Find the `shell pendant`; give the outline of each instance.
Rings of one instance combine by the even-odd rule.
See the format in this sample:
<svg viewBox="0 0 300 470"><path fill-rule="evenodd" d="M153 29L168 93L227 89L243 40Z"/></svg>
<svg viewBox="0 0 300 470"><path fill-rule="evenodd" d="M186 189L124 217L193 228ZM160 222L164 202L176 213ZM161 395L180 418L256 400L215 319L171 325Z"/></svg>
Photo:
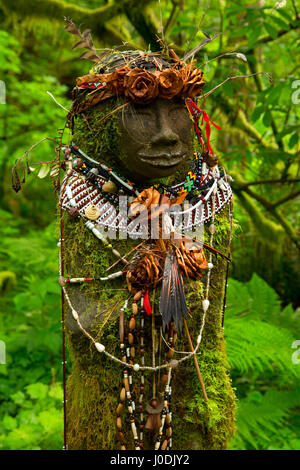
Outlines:
<svg viewBox="0 0 300 470"><path fill-rule="evenodd" d="M90 220L96 220L99 218L100 214L100 210L98 206L94 204L90 204L85 210L85 216Z"/></svg>

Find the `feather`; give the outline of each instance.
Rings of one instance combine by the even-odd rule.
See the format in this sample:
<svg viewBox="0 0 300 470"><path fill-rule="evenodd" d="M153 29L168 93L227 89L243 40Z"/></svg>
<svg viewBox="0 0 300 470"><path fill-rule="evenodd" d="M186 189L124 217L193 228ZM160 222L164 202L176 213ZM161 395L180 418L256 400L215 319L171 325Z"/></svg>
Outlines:
<svg viewBox="0 0 300 470"><path fill-rule="evenodd" d="M164 331L173 320L178 331L181 331L183 318L187 318L187 308L184 290L184 285L181 273L180 273L176 256L174 252L170 250L167 253L165 262L161 292L160 298L159 309L162 316L163 326Z"/></svg>

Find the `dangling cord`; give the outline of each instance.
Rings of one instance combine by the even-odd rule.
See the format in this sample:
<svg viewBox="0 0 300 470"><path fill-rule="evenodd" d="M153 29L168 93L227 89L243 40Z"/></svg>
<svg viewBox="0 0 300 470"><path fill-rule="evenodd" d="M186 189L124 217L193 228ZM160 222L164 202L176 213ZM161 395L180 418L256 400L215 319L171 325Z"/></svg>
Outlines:
<svg viewBox="0 0 300 470"><path fill-rule="evenodd" d="M155 287L153 290L153 302L152 313L152 322L151 326L152 332L152 367L155 368L155 344L156 340L155 335ZM153 376L153 398L156 398L156 372L154 369Z"/></svg>
<svg viewBox="0 0 300 470"><path fill-rule="evenodd" d="M66 404L67 400L66 393L66 357L65 334L65 302L63 288L61 290L61 314L62 336L62 356L63 362L62 360L63 370L63 409L64 431L64 441L63 450L68 450L67 441L67 417ZM59 269L60 273L60 277L64 277L64 249L63 226L63 216L62 207L60 206L60 263Z"/></svg>
<svg viewBox="0 0 300 470"><path fill-rule="evenodd" d="M224 297L223 301L222 318L221 325L223 329L224 327L224 322L226 306L227 291L228 285L228 281L230 268L231 258L231 249L232 233L232 229L233 209L233 203L231 199L228 206L229 210L229 222L230 226L229 233L229 240L228 251L227 255L229 259L227 262L226 274L225 285Z"/></svg>
<svg viewBox="0 0 300 470"><path fill-rule="evenodd" d="M116 421L117 426L118 434L121 450L126 450L125 441L125 437L123 431L122 424L122 420L121 416L125 402L126 398L126 392L124 384L123 385L120 394L120 398L116 413L117 420ZM120 345L121 357L123 362L126 362L126 357L124 339L124 311L127 307L128 300L126 300L123 306L120 310L119 327ZM122 373L122 379L123 377L123 371Z"/></svg>
<svg viewBox="0 0 300 470"><path fill-rule="evenodd" d="M143 448L143 441L144 435L143 433L145 424L144 419L144 412L143 403L145 383L144 371L141 371L140 382L139 408L140 414L140 426L139 424L140 432L140 447ZM145 360L144 353L145 353L144 346L145 348L144 341L144 320L145 318L144 313L144 309L143 298L141 295L141 299L140 324L140 348L141 364L144 368L145 364Z"/></svg>
<svg viewBox="0 0 300 470"><path fill-rule="evenodd" d="M164 394L164 406L161 415L161 426L160 426L154 449L158 451L161 446L161 450L166 450L166 448L170 449L172 445L172 441L171 437L172 435L171 420L171 408L170 404L171 396L171 385L170 387L171 378L172 366L168 366L168 376ZM166 439L162 442L163 431L166 423Z"/></svg>

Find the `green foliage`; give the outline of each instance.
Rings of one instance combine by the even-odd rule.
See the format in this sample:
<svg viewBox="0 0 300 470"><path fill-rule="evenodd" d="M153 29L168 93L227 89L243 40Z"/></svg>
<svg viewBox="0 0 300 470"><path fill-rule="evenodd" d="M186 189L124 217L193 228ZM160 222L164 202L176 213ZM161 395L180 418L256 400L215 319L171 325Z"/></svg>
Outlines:
<svg viewBox="0 0 300 470"><path fill-rule="evenodd" d="M60 384L51 385L49 386L39 382L25 386L25 392L19 391L11 395L11 401L15 404L17 412L15 418L6 413L1 421L0 430L0 449L11 450L17 449L22 450L33 449L31 450L49 449L49 450L61 448L62 440L62 424L61 403L63 398L62 391Z"/></svg>
<svg viewBox="0 0 300 470"><path fill-rule="evenodd" d="M282 310L276 292L255 274L252 278L248 283L243 284L231 278L229 285L225 326L226 349L238 398L237 433L231 444L232 449L299 449L298 426L300 415L300 401L299 397L300 379L300 367L292 362L292 345L300 331L300 315L294 312L290 306Z"/></svg>

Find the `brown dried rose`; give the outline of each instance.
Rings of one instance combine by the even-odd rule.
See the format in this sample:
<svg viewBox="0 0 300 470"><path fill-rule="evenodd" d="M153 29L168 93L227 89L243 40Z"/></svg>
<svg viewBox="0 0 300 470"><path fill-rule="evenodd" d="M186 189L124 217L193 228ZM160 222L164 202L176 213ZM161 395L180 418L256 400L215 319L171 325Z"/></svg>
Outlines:
<svg viewBox="0 0 300 470"><path fill-rule="evenodd" d="M124 78L124 92L125 96L131 101L141 104L147 104L151 101L158 96L158 83L157 79L154 74L150 73L143 69L138 68L134 68L127 73Z"/></svg>
<svg viewBox="0 0 300 470"><path fill-rule="evenodd" d="M107 80L107 85L110 90L116 95L119 95L124 93L124 78L126 74L130 71L130 67L126 66L122 68L114 71L108 75Z"/></svg>
<svg viewBox="0 0 300 470"><path fill-rule="evenodd" d="M193 98L200 95L202 88L205 83L203 79L203 72L195 67L190 65L188 65L182 69L182 74L184 85L183 84L182 94L184 97L188 97Z"/></svg>
<svg viewBox="0 0 300 470"><path fill-rule="evenodd" d="M169 68L171 69L166 69L160 72L153 73L157 76L159 89L159 97L166 99L170 99L179 94L183 87L183 80L181 74L178 70L173 69Z"/></svg>
<svg viewBox="0 0 300 470"><path fill-rule="evenodd" d="M127 274L126 278L127 282L131 288L139 290L143 290L149 288L154 287L161 281L163 273L163 264L164 258L156 252L152 251L153 252L148 251L144 256L140 254L135 257L127 268Z"/></svg>

